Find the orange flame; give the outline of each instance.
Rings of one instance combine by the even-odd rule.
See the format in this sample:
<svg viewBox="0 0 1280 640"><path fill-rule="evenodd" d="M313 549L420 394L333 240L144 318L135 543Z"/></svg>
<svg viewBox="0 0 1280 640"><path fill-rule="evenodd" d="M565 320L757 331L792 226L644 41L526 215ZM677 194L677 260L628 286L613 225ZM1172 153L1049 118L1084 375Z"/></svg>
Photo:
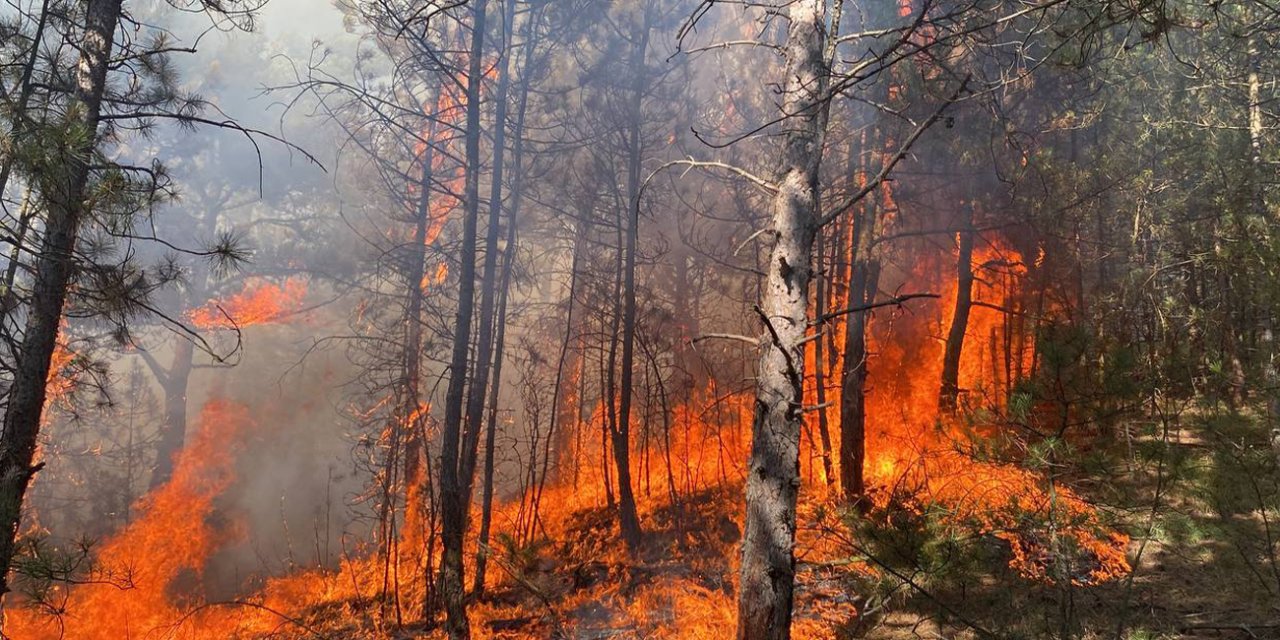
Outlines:
<svg viewBox="0 0 1280 640"><path fill-rule="evenodd" d="M165 485L141 500L137 508L140 518L103 544L96 554L105 565L94 569L87 582L69 587L55 587L46 604L65 612L56 619L31 609L7 608L5 630L9 636L36 639L68 637L90 640L112 640L180 630L176 638L225 638L226 627L215 620L217 612L209 609L209 615L185 610L174 604L174 594L195 591L207 559L213 551L236 537L235 527L219 527L213 524L214 501L234 480L233 466L236 454L253 425L246 407L217 399L205 405L194 439L179 455L174 477Z"/></svg>
<svg viewBox="0 0 1280 640"><path fill-rule="evenodd" d="M307 290L306 282L298 278L289 278L281 285L265 282L251 282L239 293L224 301L212 301L201 308L188 312L188 319L196 328L212 330L226 329L278 322L299 309Z"/></svg>

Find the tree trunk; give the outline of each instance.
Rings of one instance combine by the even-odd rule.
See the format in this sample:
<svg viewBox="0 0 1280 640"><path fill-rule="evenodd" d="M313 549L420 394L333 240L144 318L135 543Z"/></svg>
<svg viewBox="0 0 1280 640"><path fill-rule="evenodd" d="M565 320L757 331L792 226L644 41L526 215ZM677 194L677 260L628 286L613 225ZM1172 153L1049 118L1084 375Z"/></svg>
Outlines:
<svg viewBox="0 0 1280 640"><path fill-rule="evenodd" d="M1263 228L1269 229L1274 225L1267 208L1265 196L1263 142L1263 117L1260 74L1261 54L1258 36L1254 35L1249 42L1249 70L1248 75L1250 166L1250 178L1253 186L1252 203L1253 214ZM1278 460L1280 458L1280 431L1277 427L1277 420L1280 416L1280 367L1277 363L1274 317L1274 305L1263 305L1260 325L1259 356L1261 360L1267 426L1271 431L1271 439ZM1271 239L1271 233L1265 233L1263 241Z"/></svg>
<svg viewBox="0 0 1280 640"><path fill-rule="evenodd" d="M27 111L34 87L32 77L39 58L40 46L50 14L49 9L50 0L43 0L32 40L31 49L24 65L19 83L19 95L12 112L9 116L13 123L10 134L10 140L21 140L25 139L28 120ZM12 153L0 166L0 197L5 193L15 160ZM23 217L18 235L14 240L14 248L19 250L27 228L25 224L27 220ZM6 279L6 284L12 285L11 277Z"/></svg>
<svg viewBox="0 0 1280 640"><path fill-rule="evenodd" d="M618 427L611 435L618 477L619 517L622 537L629 551L634 554L640 543L642 534L632 487L629 443L633 380L634 350L636 327L636 290L635 277L640 203L639 199L640 175L642 157L641 124L641 112L646 83L645 61L649 36L648 12L646 10L644 20L632 49L630 64L633 81L631 111L629 115L628 148L627 204L629 212L626 240L623 290L622 353Z"/></svg>
<svg viewBox="0 0 1280 640"><path fill-rule="evenodd" d="M841 490L845 500L862 506L865 488L864 471L865 453L866 385L869 373L867 341L868 317L865 312L853 312L846 316L846 334L843 357L841 404L840 465ZM878 213L874 202L869 198L862 209L862 218L855 223L854 236L854 261L850 271L849 308L871 303L878 288L879 262L872 252L872 242L876 233Z"/></svg>
<svg viewBox="0 0 1280 640"><path fill-rule="evenodd" d="M185 437L187 425L187 397L190 375L193 369L194 343L185 336L179 335L174 337L174 355L171 364L167 370L153 372L161 379L164 396L165 418L158 447L155 465L150 479L149 488L153 490L167 483L173 474L175 458L185 445Z"/></svg>
<svg viewBox="0 0 1280 640"><path fill-rule="evenodd" d="M531 500L529 532L532 532L540 514L541 497L552 469L551 462L554 443L564 444L555 451L581 452L582 448L573 444L561 434L578 435L577 418L581 411L577 404L582 401L581 381L585 371L585 355L572 348L572 342L579 333L575 321L575 310L580 280L581 265L585 258L588 230L585 213L575 233L569 276L565 328L559 351L552 390L552 408L542 461L542 473L535 477L537 461L531 463L531 483L533 496ZM576 397L566 395L564 382L567 363L572 371L570 378ZM573 467L575 474L579 467L575 463ZM574 480L575 488L578 480L576 474ZM569 363L571 356L575 363Z"/></svg>
<svg viewBox="0 0 1280 640"><path fill-rule="evenodd" d="M69 138L76 141L76 147L52 150L62 154L62 171L44 176L41 186L48 210L44 237L37 260L32 298L0 437L0 561L0 597L8 591L8 573L14 554L24 495L35 469L32 465L46 396L46 384L58 335L63 306L75 266L74 250L81 223L86 213L85 195L89 179L91 155L97 143L97 129L115 31L121 15L121 0L88 0L72 105L68 112L69 124L83 133Z"/></svg>
<svg viewBox="0 0 1280 640"><path fill-rule="evenodd" d="M953 317L946 342L942 369L939 402L940 411L950 414L955 413L958 408L959 384L959 366L972 303L972 292L974 277L972 262L973 247L972 214L970 211L966 224L966 229L958 234L959 249L957 259L957 292Z"/></svg>
<svg viewBox="0 0 1280 640"><path fill-rule="evenodd" d="M450 378L445 397L446 405L442 437L441 468L442 553L440 575L440 593L446 609L446 631L452 640L470 638L470 630L466 613L463 568L463 541L466 527L469 481L463 474L469 465L465 464L462 431L475 287L477 225L479 212L480 134L480 94L483 81L483 50L487 0L478 0L473 6L474 17L466 88L465 201L462 246L460 252L459 294L450 365Z"/></svg>
<svg viewBox="0 0 1280 640"><path fill-rule="evenodd" d="M829 487L835 483L835 476L833 468L830 430L828 422L826 386L825 335L820 335L814 342L814 371L818 426L824 482ZM820 229L816 237L818 273L816 274L815 317L820 318L828 309L826 281L828 277L826 269L825 240ZM819 324L818 331L823 334L829 331L829 324L824 322Z"/></svg>
<svg viewBox="0 0 1280 640"><path fill-rule="evenodd" d="M860 507L866 506L863 500L865 489L864 469L865 463L866 384L869 375L867 342L868 318L867 312L853 312L845 317L845 342L842 357L840 416L839 468L842 495L849 502ZM874 244L879 231L879 211L876 199L867 198L859 209L859 214L852 222L851 260L847 299L847 306L851 308L871 303L876 296L880 266L878 257L874 252ZM872 136L865 136L867 150L877 143ZM863 174L870 180L869 172L865 166Z"/></svg>
<svg viewBox="0 0 1280 640"><path fill-rule="evenodd" d="M513 266L515 246L514 210L507 234L507 249L504 261L500 286L497 319L498 324L494 350L494 363L487 415L483 477L481 520L478 536L478 546L473 587L473 592L477 597L483 594L487 562L494 490L495 444L497 424L498 394L500 389L505 341L505 322L510 282Z"/></svg>
<svg viewBox="0 0 1280 640"><path fill-rule="evenodd" d="M428 128L426 145L420 159L419 194L415 215L415 223L410 256L405 278L408 294L404 321L405 339L401 357L402 375L396 435L385 471L383 529L389 533L393 531L395 483L391 481L398 466L403 468L403 487L405 503L405 528L417 527L431 533L433 516L417 506L427 505L430 498L429 474L424 469L425 442L424 413L421 408L422 307L425 295L423 281L427 274L426 257L431 218L431 192L433 180L434 149L432 145L438 128L434 122ZM434 607L436 594L432 585L434 557L428 552L423 555L423 592L420 604L423 619L428 618ZM399 560L393 551L397 543L389 535L383 537L387 544L386 569ZM396 449L402 444L402 460L397 460ZM418 521L410 521L415 514Z"/></svg>
<svg viewBox="0 0 1280 640"><path fill-rule="evenodd" d="M481 282L482 286L473 382L468 390L461 477L464 487L464 503L469 508L479 442L481 436L488 382L493 362L494 311L497 294L496 284L502 209L502 186L505 150L505 122L507 115L506 97L509 79L505 68L501 75L498 93L493 136L494 144L490 185L489 206L484 245L484 258ZM504 55L509 55L504 46Z"/></svg>
<svg viewBox="0 0 1280 640"><path fill-rule="evenodd" d="M785 49L787 65L781 112L789 114L771 219L772 243L760 311L766 331L758 367L752 443L746 489L746 515L739 586L737 636L739 640L787 640L790 636L795 566L796 500L800 484L799 449L803 412L804 341L808 324L807 301L812 247L818 223L818 173L821 157L828 74L824 58L823 0L799 0L789 5L789 30Z"/></svg>
<svg viewBox="0 0 1280 640"><path fill-rule="evenodd" d="M501 280L498 286L499 301L495 321L497 328L493 357L493 370L486 424L481 516L473 591L478 596L483 594L488 553L494 489L493 485L497 413L503 361L508 295L515 260L517 215L520 203L522 179L523 132L529 84L529 57L534 43L531 39L535 17L531 15L526 18L524 37L526 68L522 79L514 131L512 203L508 217ZM497 100L498 104L495 137L495 171L501 165L504 136L506 103L513 56L509 36L515 17L515 1L507 3L504 15L504 32L506 39L506 56L499 81ZM493 202L501 201L499 189L495 186ZM499 183L499 173L494 176L495 185Z"/></svg>

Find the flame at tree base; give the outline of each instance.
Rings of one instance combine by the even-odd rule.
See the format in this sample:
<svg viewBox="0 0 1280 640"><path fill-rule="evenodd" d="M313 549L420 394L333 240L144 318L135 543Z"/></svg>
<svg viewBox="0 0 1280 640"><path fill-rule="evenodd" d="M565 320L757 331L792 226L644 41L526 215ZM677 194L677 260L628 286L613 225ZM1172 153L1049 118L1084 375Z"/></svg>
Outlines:
<svg viewBox="0 0 1280 640"><path fill-rule="evenodd" d="M726 392L711 380L666 412L640 405L648 419L635 430L633 483L646 540L638 557L631 558L621 544L607 486L617 478L608 456L599 456L606 406L601 400L557 434L560 449L546 479L528 478L518 499L496 503L486 597L470 606L475 638L521 638L610 631L610 637L719 639L734 622L743 483L752 414L750 392ZM859 614L858 589L893 574L866 555L860 526L899 525L894 514L933 519L944 531L1002 543L1003 562L1024 578L1043 585L1063 578L1075 585L1094 586L1127 574L1126 537L1112 530L1082 496L1031 468L970 452L993 450L1004 426L972 423L937 411L943 331L956 296L954 283L935 282L942 298L907 317L878 319L869 337L874 351L869 384L865 475L869 489L865 516L835 501L824 476L819 445L807 429L802 446L803 490L796 554L800 562L793 635L806 638L831 638ZM223 400L205 406L193 439L178 459L174 479L139 503L139 518L95 550L98 564L82 584L53 585L31 607L9 606L4 632L15 638L108 640L157 637L193 640L272 637L388 638L407 628L438 635L434 619L421 620L426 596L427 532L407 525L380 549L348 549L338 568L301 571L242 587L250 594L226 603L209 600L202 581L211 557L242 536L242 530L215 503L235 481L235 460L255 428L247 408ZM995 355L977 340L961 359L961 387L978 393L991 377ZM970 335L983 336L1002 330L999 313L986 306L972 310ZM1004 308L1006 294L983 282L974 297ZM999 246L975 258L978 263L1014 263ZM970 419L998 420L1003 404L992 400ZM401 522L422 520L416 497ZM473 526L468 541L468 570L478 547ZM840 436L838 414L828 407L833 439ZM1031 369L1027 353L1004 354ZM567 405L577 404L576 388L565 393ZM923 269L911 279L927 283L931 276ZM289 303L260 317L274 319Z"/></svg>

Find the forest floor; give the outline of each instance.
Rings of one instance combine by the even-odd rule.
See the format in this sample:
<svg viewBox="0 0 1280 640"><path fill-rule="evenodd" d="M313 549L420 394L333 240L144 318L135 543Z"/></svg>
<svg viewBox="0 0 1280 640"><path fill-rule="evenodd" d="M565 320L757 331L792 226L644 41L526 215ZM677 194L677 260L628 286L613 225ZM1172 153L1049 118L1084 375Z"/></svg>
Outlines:
<svg viewBox="0 0 1280 640"><path fill-rule="evenodd" d="M1099 585L1050 584L1028 580L1008 567L1008 549L994 536L978 535L941 542L888 517L882 527L850 528L853 518L828 505L806 505L801 515L794 638L952 638L1150 640L1181 638L1280 638L1280 476L1269 436L1256 419L1199 414L1135 426L1109 450L1080 453L1080 462L1091 482L1080 489L1131 539L1127 552L1134 571ZM722 640L733 632L739 492L715 488L683 497L677 506L659 501L644 516L647 540L634 558L619 546L614 515L603 507L568 514L556 541L508 550L494 561L501 583L472 605L473 633L476 638L652 639ZM399 637L438 637L438 628Z"/></svg>

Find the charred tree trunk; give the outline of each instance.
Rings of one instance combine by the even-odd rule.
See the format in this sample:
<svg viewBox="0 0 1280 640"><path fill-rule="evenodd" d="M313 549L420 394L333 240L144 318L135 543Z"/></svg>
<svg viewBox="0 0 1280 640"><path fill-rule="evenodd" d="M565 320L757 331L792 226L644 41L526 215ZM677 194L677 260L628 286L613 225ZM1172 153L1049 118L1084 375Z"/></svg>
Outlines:
<svg viewBox="0 0 1280 640"><path fill-rule="evenodd" d="M828 72L825 57L824 1L799 0L788 7L789 27L785 52L787 63L781 110L788 118L771 218L772 241L760 313L765 329L758 369L751 452L746 485L746 515L738 599L738 640L787 640L790 636L795 567L796 502L800 483L799 450L803 413L804 342L808 323L807 302L812 247L818 224L818 173L822 152Z"/></svg>
<svg viewBox="0 0 1280 640"><path fill-rule="evenodd" d="M494 311L497 297L497 272L502 210L502 186L505 150L505 122L507 115L506 95L509 81L505 68L500 79L499 92L496 102L496 115L493 135L494 143L490 184L489 207L484 244L484 257L481 281L482 285L473 383L468 388L461 477L464 487L464 504L469 508L489 380L493 362L493 336L495 329Z"/></svg>
<svg viewBox="0 0 1280 640"><path fill-rule="evenodd" d="M149 488L153 490L167 483L173 474L175 458L185 445L185 436L187 425L187 393L194 360L194 344L186 336L175 336L174 341L174 357L168 369L162 370L153 366L153 373L161 383L164 394L164 424L157 450L156 463L150 479Z"/></svg>
<svg viewBox="0 0 1280 640"><path fill-rule="evenodd" d="M12 562L25 492L36 469L32 465L46 397L46 384L58 335L63 306L75 268L74 252L81 223L87 212L86 191L89 182L91 157L96 146L99 116L113 44L113 39L122 11L122 0L88 0L84 20L84 31L75 77L74 99L67 116L69 125L81 134L66 139L75 141L73 147L50 150L60 155L60 170L43 177L41 188L48 205L44 237L36 264L33 294L0 435L0 559L0 596L8 591L8 571Z"/></svg>
<svg viewBox="0 0 1280 640"><path fill-rule="evenodd" d="M463 545L467 519L468 492L471 480L464 475L471 465L465 463L466 448L463 439L464 415L475 288L477 226L479 213L480 133L480 96L483 79L483 56L487 0L479 0L472 6L473 20L466 88L465 160L464 211L462 246L460 252L459 294L450 365L442 439L440 492L441 496L442 555L440 573L440 592L446 611L445 629L452 640L470 638L470 629L466 613L463 559Z"/></svg>
<svg viewBox="0 0 1280 640"><path fill-rule="evenodd" d="M19 94L10 117L13 123L10 134L12 141L25 139L29 120L28 111L34 87L32 77L39 58L40 46L49 17L49 0L43 0L29 54L23 68L19 84ZM40 208L33 205L31 189L28 184L18 218L18 227L10 241L12 245L3 281L0 285L0 313L7 313L18 305L13 289L30 225ZM15 159L12 152L0 166L0 198L6 192Z"/></svg>
<svg viewBox="0 0 1280 640"><path fill-rule="evenodd" d="M473 587L473 593L478 597L483 594L488 555L494 490L495 446L497 425L498 401L501 380L505 339L505 322L510 282L513 266L515 246L514 211L507 233L507 248L502 270L497 315L498 324L494 350L494 362L486 425L481 518L478 534L478 544Z"/></svg>
<svg viewBox="0 0 1280 640"><path fill-rule="evenodd" d="M539 517L542 493L552 469L551 462L553 443L558 441L567 445L561 449L581 451L581 447L576 447L568 443L568 438L559 435L565 432L564 426L567 421L570 427L568 435L575 435L579 410L576 403L565 397L564 382L566 366L572 356L577 362L578 367L570 367L578 372L573 383L580 401L582 395L579 386L585 366L585 356L571 347L576 335L575 310L580 282L580 274L585 256L588 229L585 221L589 219L585 215L576 230L568 284L565 329L559 350L552 393L552 406L542 463L542 473L537 477L532 477L531 519L529 529L530 534ZM531 474L536 473L536 460L531 465Z"/></svg>
<svg viewBox="0 0 1280 640"><path fill-rule="evenodd" d="M973 246L972 213L970 212L963 231L958 234L957 279L957 291L952 321L946 341L941 378L939 405L940 410L947 414L955 413L958 408L959 386L959 367L972 304L972 292L974 277L972 262Z"/></svg>
<svg viewBox="0 0 1280 640"><path fill-rule="evenodd" d="M869 373L867 341L868 315L864 312L854 312L846 316L840 411L841 432L839 445L841 490L844 498L853 504L862 505L865 488L864 474L866 407L866 385ZM878 288L879 262L873 251L873 243L877 230L878 212L874 200L869 199L864 202L859 219L854 222L853 262L850 271L848 304L851 308L871 303Z"/></svg>
<svg viewBox="0 0 1280 640"><path fill-rule="evenodd" d="M611 510L617 506L612 483L611 463L617 464L611 458L613 436L618 430L618 380L617 371L619 338L622 314L622 287L625 258L624 253L624 216L619 208L616 219L616 247L614 273L614 281L609 295L615 300L607 324L604 317L607 312L601 309L601 326L607 326L606 335L609 344L608 349L602 349L599 363L600 373L604 386L604 406L600 434L600 457L603 485L606 496L606 506Z"/></svg>
<svg viewBox="0 0 1280 640"><path fill-rule="evenodd" d="M498 309L494 321L497 327L493 356L493 371L487 413L481 513L473 591L478 596L483 594L487 564L492 510L498 402L501 383L508 297L515 257L517 215L520 203L522 178L523 127L526 113L529 79L527 62L533 46L530 36L533 32L534 17L529 16L525 25L526 69L522 81L514 131L512 204L508 216L501 277L498 287ZM504 12L504 43L505 57L498 85L495 142L495 172L491 206L497 209L501 198L500 181L505 135L506 104L513 61L513 54L510 45L510 34L515 17L515 1L509 1Z"/></svg>
<svg viewBox="0 0 1280 640"><path fill-rule="evenodd" d="M429 143L424 150L418 187L420 191L415 213L414 231L405 280L408 290L405 315L405 340L402 356L402 369L400 418L404 421L404 481L407 493L424 481L422 470L422 452L424 447L419 402L421 391L422 311L424 292L423 282L427 275L426 262L426 250L431 222L431 194L433 175L434 150ZM434 125L428 127L428 140L434 140L436 129Z"/></svg>
<svg viewBox="0 0 1280 640"><path fill-rule="evenodd" d="M618 478L619 516L621 533L628 550L634 554L640 544L642 533L632 486L629 443L636 325L636 288L635 277L640 203L639 195L642 154L641 127L641 111L646 83L645 62L649 37L649 27L647 12L638 39L632 46L630 66L633 75L632 98L628 135L627 188L627 202L629 218L626 228L626 240L623 284L622 352L618 426L611 435Z"/></svg>
<svg viewBox="0 0 1280 640"><path fill-rule="evenodd" d="M402 373L396 442L402 443L402 461L397 461L394 448L385 469L383 530L390 533L395 484L391 480L398 466L402 467L405 505L405 528L418 527L429 534L423 537L429 539L434 528L425 509L415 508L427 505L430 495L429 474L424 472L425 432L423 411L421 405L422 312L428 238L431 224L431 193L433 178L434 150L430 143L435 140L436 128L434 123L428 127L427 144L420 159L419 196L416 205L414 230L405 279L408 290L404 320L405 339L401 356ZM427 619L437 603L433 580L434 558L428 550L423 557L423 593L421 603L422 616ZM397 543L386 534L387 552L387 570L396 560L392 551ZM417 515L417 522L411 521L411 515Z"/></svg>

